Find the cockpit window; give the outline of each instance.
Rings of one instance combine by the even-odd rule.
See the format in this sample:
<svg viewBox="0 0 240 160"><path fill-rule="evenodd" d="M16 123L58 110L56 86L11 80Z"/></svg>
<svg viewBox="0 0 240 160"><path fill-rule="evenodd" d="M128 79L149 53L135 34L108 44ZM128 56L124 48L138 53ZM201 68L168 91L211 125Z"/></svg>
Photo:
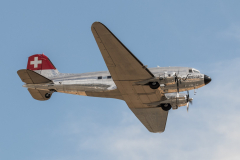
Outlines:
<svg viewBox="0 0 240 160"><path fill-rule="evenodd" d="M194 70L194 73L201 73L198 71Z"/></svg>
<svg viewBox="0 0 240 160"><path fill-rule="evenodd" d="M195 73L199 73L201 72L195 69L193 69L193 72Z"/></svg>
<svg viewBox="0 0 240 160"><path fill-rule="evenodd" d="M189 73L199 73L201 72L193 68L191 69L189 69Z"/></svg>

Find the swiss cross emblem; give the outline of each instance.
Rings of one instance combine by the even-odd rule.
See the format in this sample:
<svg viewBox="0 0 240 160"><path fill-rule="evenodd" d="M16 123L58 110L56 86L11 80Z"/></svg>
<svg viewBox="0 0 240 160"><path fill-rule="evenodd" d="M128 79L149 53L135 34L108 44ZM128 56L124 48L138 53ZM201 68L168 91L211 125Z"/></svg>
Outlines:
<svg viewBox="0 0 240 160"><path fill-rule="evenodd" d="M29 62L31 63L29 64L34 65L34 68L38 68L38 64L42 64L42 60L38 60L38 57L34 57L34 60Z"/></svg>

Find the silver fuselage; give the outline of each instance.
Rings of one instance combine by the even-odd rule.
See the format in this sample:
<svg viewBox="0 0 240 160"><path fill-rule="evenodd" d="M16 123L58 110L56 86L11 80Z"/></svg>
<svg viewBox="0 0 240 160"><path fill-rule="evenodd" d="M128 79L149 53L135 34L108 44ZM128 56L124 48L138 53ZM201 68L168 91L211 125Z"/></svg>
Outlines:
<svg viewBox="0 0 240 160"><path fill-rule="evenodd" d="M37 84L25 84L24 87L33 89L54 91L59 92L71 94L80 95L99 97L113 98L122 99L118 97L119 92L117 92L117 88L108 71L102 71L100 72L94 72L78 74L59 73L56 75L50 75L46 77L53 81L53 83ZM188 72L193 68L183 67L158 67L154 68L148 68L154 75L156 79L161 79L159 80L160 88L163 93L170 93L177 92L177 89L175 79L176 74L180 81L179 86L179 92L200 88L205 85L204 80L204 74L203 74L196 70L198 72Z"/></svg>

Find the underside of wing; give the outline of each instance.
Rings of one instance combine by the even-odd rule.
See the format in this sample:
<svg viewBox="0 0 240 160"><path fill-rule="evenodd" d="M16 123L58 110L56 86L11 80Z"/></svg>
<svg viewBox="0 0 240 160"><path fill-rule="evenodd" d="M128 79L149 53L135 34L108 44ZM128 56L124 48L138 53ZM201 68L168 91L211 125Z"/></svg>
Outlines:
<svg viewBox="0 0 240 160"><path fill-rule="evenodd" d="M148 79L154 77L152 73L134 56L108 28L101 23L99 22L95 22L94 24L93 22L91 29L102 55L109 70L114 81L115 80L141 80Z"/></svg>
<svg viewBox="0 0 240 160"><path fill-rule="evenodd" d="M162 108L158 107L156 108L139 108L133 109L135 108L130 108L135 115L142 123L150 132L159 133L164 132L166 124L168 113L168 111L163 111Z"/></svg>

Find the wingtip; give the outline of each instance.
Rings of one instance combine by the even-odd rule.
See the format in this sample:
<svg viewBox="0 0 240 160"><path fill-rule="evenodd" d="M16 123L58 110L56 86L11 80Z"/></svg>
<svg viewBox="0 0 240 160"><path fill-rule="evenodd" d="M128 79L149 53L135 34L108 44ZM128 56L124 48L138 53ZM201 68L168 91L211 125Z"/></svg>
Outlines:
<svg viewBox="0 0 240 160"><path fill-rule="evenodd" d="M104 24L98 21L96 21L92 24L91 28L92 27L99 25L104 25L102 26L106 27Z"/></svg>
<svg viewBox="0 0 240 160"><path fill-rule="evenodd" d="M97 21L96 21L92 23L92 26L97 24L101 24L101 22Z"/></svg>

